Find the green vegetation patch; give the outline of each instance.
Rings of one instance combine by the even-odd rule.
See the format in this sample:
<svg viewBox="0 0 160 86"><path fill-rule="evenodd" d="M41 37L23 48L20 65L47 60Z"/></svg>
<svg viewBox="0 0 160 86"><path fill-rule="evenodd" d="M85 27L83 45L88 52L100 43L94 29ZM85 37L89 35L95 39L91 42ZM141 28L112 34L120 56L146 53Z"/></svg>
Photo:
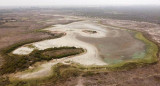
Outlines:
<svg viewBox="0 0 160 86"><path fill-rule="evenodd" d="M60 48L54 47L56 48L51 48L44 50L36 50L31 53L30 56L36 57L46 60L57 59L65 57L79 54L84 52L85 51L81 48L71 47L58 47Z"/></svg>
<svg viewBox="0 0 160 86"><path fill-rule="evenodd" d="M146 54L144 58L143 59L145 63L153 63L158 61L158 56L157 58L158 50L158 46L152 42L146 39L142 34L143 33L137 32L135 36L136 38L142 41L146 44Z"/></svg>
<svg viewBox="0 0 160 86"><path fill-rule="evenodd" d="M1 49L0 52L1 55L4 59L4 63L0 69L0 74L2 74L13 73L13 72L22 70L29 67L29 66L38 61L43 60L43 59L38 58L34 58L31 56L25 56L15 55L11 54L11 52L19 47L24 45L27 44L39 41L51 39L62 37L64 35L63 33L61 34L52 34L52 36L47 38L39 39L35 40L35 39L25 41L14 44L4 49ZM34 47L35 46L29 45L30 47Z"/></svg>
<svg viewBox="0 0 160 86"><path fill-rule="evenodd" d="M35 63L40 61L44 61L46 60L48 61L52 59L57 59L65 57L79 54L84 52L85 51L81 48L71 47L61 47L57 48L51 48L44 50L34 50L31 54L27 55L17 55L9 54L5 55L5 62L2 66L0 70L0 73L3 74L12 73L14 72L23 70L27 68L31 65Z"/></svg>

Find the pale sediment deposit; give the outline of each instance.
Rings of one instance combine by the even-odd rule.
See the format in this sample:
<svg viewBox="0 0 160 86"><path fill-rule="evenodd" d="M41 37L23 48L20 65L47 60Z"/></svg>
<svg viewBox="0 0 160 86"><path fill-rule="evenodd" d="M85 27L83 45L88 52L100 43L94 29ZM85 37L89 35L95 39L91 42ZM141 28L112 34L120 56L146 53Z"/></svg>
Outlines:
<svg viewBox="0 0 160 86"><path fill-rule="evenodd" d="M55 59L48 62L40 65L41 69L35 72L27 73L18 73L17 72L16 77L24 79L31 78L35 78L39 77L48 76L51 71L51 67L56 64L59 63L64 63L68 61L74 62L77 63L84 65L107 65L107 63L102 60L99 56L98 51L96 47L88 43L81 41L76 38L76 36L90 37L95 38L102 38L106 36L107 32L105 29L106 28L102 25L96 24L92 22L88 21L82 21L78 22L75 22L70 24L62 25L55 25L52 27L44 30L46 30L52 32L65 32L66 34L66 35L60 38L53 39L41 41L40 42L30 43L35 47L31 48L26 47L28 46L23 46L19 48L14 51L13 50L13 54L24 55L30 54L35 48L41 50L43 50L48 48L61 47L65 46L70 47L75 47L82 48L86 50L86 53L68 58L64 58L55 60ZM93 34L86 33L82 31L85 30L93 30L97 32Z"/></svg>

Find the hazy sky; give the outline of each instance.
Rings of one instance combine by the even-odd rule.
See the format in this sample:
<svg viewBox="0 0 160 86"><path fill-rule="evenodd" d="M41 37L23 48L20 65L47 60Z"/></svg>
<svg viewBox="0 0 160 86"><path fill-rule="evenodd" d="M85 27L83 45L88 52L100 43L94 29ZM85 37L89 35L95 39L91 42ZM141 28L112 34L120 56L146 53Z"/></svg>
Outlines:
<svg viewBox="0 0 160 86"><path fill-rule="evenodd" d="M117 6L122 5L126 5L124 6L129 5L160 5L160 0L1 0L0 2L0 6L86 6L95 5L99 6L106 5L104 6L112 5Z"/></svg>

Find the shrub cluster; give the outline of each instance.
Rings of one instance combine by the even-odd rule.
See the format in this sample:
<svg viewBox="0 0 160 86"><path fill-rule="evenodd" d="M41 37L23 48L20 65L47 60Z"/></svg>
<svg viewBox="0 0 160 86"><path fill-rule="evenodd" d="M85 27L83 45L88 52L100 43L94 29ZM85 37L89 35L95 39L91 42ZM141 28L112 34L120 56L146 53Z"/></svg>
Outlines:
<svg viewBox="0 0 160 86"><path fill-rule="evenodd" d="M34 50L31 54L27 55L21 55L7 54L3 55L5 59L5 62L0 69L0 73L3 74L12 73L14 72L23 70L27 68L31 65L35 63L35 62L42 61L46 61L44 60L50 61L48 60L62 58L68 56L79 54L85 51L81 48L71 47L61 47L59 48L51 48L44 50ZM50 52L49 54L51 53L51 55L46 54L43 54L46 52ZM4 52L6 53L9 53L10 49L9 51ZM62 51L64 52L61 52ZM57 53L59 54L56 54Z"/></svg>

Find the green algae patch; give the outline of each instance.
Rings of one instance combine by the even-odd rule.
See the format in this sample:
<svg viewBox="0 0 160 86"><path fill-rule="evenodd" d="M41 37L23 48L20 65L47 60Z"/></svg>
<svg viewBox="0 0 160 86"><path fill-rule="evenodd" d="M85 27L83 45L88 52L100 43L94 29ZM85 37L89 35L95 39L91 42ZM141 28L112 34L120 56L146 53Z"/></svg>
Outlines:
<svg viewBox="0 0 160 86"><path fill-rule="evenodd" d="M138 52L132 55L132 57L133 59L144 58L145 54L145 52Z"/></svg>
<svg viewBox="0 0 160 86"><path fill-rule="evenodd" d="M126 30L126 31L135 33L135 38L143 42L143 44L144 42L146 47L145 51L133 54L132 57L132 59L124 61L120 61L115 64L108 64L110 65L99 67L102 68L102 70L109 70L113 71L122 70L126 70L131 69L137 67L145 66L146 65L153 64L158 62L158 54L159 50L157 45L151 41L144 37L144 35L140 32L135 30L131 30L126 28L110 25L107 26L114 28L118 28L122 30ZM96 67L94 67L90 69L94 69L95 68L96 70ZM101 21L100 24L102 24Z"/></svg>
<svg viewBox="0 0 160 86"><path fill-rule="evenodd" d="M149 63L157 62L158 60L157 54L158 52L158 46L152 42L146 39L142 34L143 33L137 32L135 36L136 38L142 41L146 44L146 54L144 58L143 57L144 61L144 62Z"/></svg>
<svg viewBox="0 0 160 86"><path fill-rule="evenodd" d="M124 61L119 59L119 60L116 59L106 58L103 60L109 64L116 64L122 62Z"/></svg>

